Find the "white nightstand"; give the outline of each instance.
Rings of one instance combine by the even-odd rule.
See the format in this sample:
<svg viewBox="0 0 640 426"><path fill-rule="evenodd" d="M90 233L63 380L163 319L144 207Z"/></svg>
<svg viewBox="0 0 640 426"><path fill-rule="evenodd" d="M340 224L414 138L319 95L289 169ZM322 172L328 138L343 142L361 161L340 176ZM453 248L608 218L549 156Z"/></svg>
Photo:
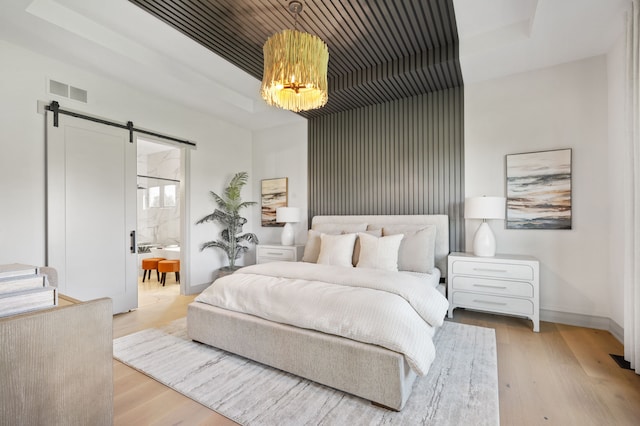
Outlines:
<svg viewBox="0 0 640 426"><path fill-rule="evenodd" d="M304 251L304 245L285 246L278 244L258 244L256 250L256 264L278 261L299 261L302 259Z"/></svg>
<svg viewBox="0 0 640 426"><path fill-rule="evenodd" d="M504 255L500 254L493 257L477 257L470 253L451 253L448 257L448 294L449 306L448 317L452 319L454 308L461 307L482 311L528 317L533 321L533 332L539 332L539 261L529 256Z"/></svg>

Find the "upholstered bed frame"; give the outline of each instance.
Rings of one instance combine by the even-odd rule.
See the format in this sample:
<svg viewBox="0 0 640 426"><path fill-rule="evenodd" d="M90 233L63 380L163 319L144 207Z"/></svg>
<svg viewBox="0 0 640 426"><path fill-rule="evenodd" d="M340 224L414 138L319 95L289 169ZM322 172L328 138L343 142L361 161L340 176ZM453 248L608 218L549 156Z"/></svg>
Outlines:
<svg viewBox="0 0 640 426"><path fill-rule="evenodd" d="M253 316L223 309L199 302L192 302L188 308L187 321L189 338L225 350L369 400L392 409L401 410L409 397L416 375L407 363L402 354L374 345L366 344L349 339L269 321ZM449 248L448 215L421 215L393 216L317 216L313 218L312 226L323 223L345 224L366 223L373 226L396 225L436 225L435 264L445 278Z"/></svg>

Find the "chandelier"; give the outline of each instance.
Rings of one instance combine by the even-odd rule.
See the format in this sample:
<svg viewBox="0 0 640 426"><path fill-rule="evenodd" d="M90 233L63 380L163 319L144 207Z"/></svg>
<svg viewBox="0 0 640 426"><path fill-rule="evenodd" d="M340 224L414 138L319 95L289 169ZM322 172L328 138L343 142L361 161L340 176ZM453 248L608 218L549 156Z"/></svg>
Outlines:
<svg viewBox="0 0 640 426"><path fill-rule="evenodd" d="M288 6L289 10L295 17L294 30L287 29L272 36L266 41L263 48L264 56L264 68L261 95L268 104L296 112L319 108L325 105L328 99L327 87L328 47L320 38L314 35L297 30L297 18L302 8L302 4L298 1L291 1Z"/></svg>

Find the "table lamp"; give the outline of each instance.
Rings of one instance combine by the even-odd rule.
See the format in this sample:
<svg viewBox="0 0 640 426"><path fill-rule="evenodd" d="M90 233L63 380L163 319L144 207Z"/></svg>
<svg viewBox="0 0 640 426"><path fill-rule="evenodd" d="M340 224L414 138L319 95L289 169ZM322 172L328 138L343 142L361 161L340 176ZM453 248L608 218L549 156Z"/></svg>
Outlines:
<svg viewBox="0 0 640 426"><path fill-rule="evenodd" d="M465 203L465 219L482 219L483 221L475 233L473 244L473 251L476 256L485 257L493 257L496 252L496 241L493 233L486 220L495 219L505 219L505 203L506 201L504 197L486 196L480 197L472 197L467 199Z"/></svg>
<svg viewBox="0 0 640 426"><path fill-rule="evenodd" d="M285 223L281 236L281 244L284 246L290 246L294 244L295 236L293 227L290 223L296 223L300 221L300 209L293 207L281 207L276 209L276 222L281 223Z"/></svg>

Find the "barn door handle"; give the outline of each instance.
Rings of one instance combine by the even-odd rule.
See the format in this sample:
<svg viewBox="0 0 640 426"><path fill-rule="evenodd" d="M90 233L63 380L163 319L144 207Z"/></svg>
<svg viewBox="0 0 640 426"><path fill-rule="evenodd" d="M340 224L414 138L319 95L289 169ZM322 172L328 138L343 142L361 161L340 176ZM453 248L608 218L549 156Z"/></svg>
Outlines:
<svg viewBox="0 0 640 426"><path fill-rule="evenodd" d="M136 253L136 241L135 230L134 230L130 232L130 252L132 253Z"/></svg>

